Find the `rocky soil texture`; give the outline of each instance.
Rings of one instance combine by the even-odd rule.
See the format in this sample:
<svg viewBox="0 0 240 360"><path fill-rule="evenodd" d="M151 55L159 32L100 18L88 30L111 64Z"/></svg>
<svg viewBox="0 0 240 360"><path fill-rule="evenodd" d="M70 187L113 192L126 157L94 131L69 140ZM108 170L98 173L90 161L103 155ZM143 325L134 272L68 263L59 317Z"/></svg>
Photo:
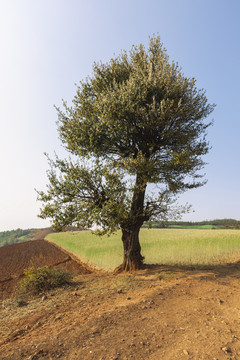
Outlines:
<svg viewBox="0 0 240 360"><path fill-rule="evenodd" d="M77 263L72 263L76 274L73 284L62 289L51 291L37 298L26 299L26 304L22 308L6 289L1 291L4 296L0 302L0 359L9 360L32 359L121 360L136 359L165 360L180 359L193 360L240 360L240 265L236 264L198 269L181 268L164 266L151 266L134 274L124 274L118 275L89 271ZM43 253L56 262L64 264L73 262L66 253L51 258L49 250ZM27 264L26 260L22 268L20 257L20 243L17 247L18 261L15 266L17 276ZM10 259L12 263L5 275L5 281L10 274L9 269L14 267L13 254ZM51 246L35 241L32 246ZM12 280L3 283L10 288ZM36 248L36 254L41 254L40 250ZM62 251L53 246L56 251Z"/></svg>

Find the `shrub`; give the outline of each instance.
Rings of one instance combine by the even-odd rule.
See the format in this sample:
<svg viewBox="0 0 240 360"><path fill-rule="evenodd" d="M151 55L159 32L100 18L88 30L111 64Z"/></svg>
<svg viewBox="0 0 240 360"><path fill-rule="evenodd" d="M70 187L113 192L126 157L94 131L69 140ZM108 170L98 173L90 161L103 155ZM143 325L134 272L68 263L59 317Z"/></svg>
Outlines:
<svg viewBox="0 0 240 360"><path fill-rule="evenodd" d="M36 268L32 267L24 271L25 278L22 279L19 283L19 289L18 294L29 294L36 295L48 290L55 288L60 287L71 282L72 274L62 269L56 269L58 268L51 269L47 266Z"/></svg>

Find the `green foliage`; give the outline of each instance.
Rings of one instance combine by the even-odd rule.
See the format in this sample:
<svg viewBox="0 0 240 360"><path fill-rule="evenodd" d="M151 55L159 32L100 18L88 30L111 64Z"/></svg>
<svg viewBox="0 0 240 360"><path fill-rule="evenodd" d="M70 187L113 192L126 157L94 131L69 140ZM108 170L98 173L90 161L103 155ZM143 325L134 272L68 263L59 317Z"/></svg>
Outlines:
<svg viewBox="0 0 240 360"><path fill-rule="evenodd" d="M1 232L0 233L0 247L3 246L12 245L16 243L22 242L32 234L32 230L29 229L25 230L19 229L14 230Z"/></svg>
<svg viewBox="0 0 240 360"><path fill-rule="evenodd" d="M211 123L204 121L214 109L214 105L208 104L204 91L197 89L195 79L185 77L177 64L170 62L158 36L150 38L148 50L143 45L133 46L129 53L123 52L107 64L95 63L93 67L93 75L80 83L71 108L64 102L64 110L58 109L58 129L60 138L68 151L79 159L75 162L56 158L55 162L49 159L50 169L48 173L49 183L46 193L38 191L38 199L44 204L39 217L52 219L55 229L60 230L72 224L82 227L98 225L102 228L102 233L112 232L119 228L129 231L139 230L144 221L164 219L169 216L169 210L177 194L189 189L201 186L206 182L200 181L201 175L199 171L204 165L202 158L210 149L206 139L206 132ZM149 183L156 184L158 190L151 194L146 190ZM178 211L174 209L174 214L178 216Z"/></svg>
<svg viewBox="0 0 240 360"><path fill-rule="evenodd" d="M143 227L158 228L172 228L201 229L240 229L240 221L233 219L216 219L214 220L197 222L183 221L165 221L167 222L157 221L143 224Z"/></svg>
<svg viewBox="0 0 240 360"><path fill-rule="evenodd" d="M51 269L47 266L36 268L32 267L24 271L25 276L19 283L18 295L36 295L48 290L63 286L64 284L68 284L72 279L72 275L64 270L56 268Z"/></svg>
<svg viewBox="0 0 240 360"><path fill-rule="evenodd" d="M57 231L61 230L74 223L78 228L91 227L93 223L113 232L119 224L119 218L124 218L124 214L126 202L126 192L125 185L122 174L118 171L113 172L106 166L102 166L97 162L88 166L78 163L63 161L56 157L55 161L49 160L51 169L48 174L50 182L48 193L38 192L41 201L48 203L41 212L41 217L45 218L48 217L54 218L54 227ZM61 176L57 178L56 169L60 170Z"/></svg>

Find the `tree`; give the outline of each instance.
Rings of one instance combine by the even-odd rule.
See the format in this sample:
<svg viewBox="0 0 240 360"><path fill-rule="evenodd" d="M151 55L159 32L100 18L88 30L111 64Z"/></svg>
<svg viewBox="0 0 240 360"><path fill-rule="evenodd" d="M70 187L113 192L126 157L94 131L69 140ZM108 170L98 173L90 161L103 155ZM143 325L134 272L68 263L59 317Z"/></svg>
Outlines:
<svg viewBox="0 0 240 360"><path fill-rule="evenodd" d="M67 149L77 160L49 159L50 169L48 173L49 183L47 192L38 192L38 197L44 204L40 214L41 218L51 218L56 229L60 230L68 225L75 224L80 227L90 227L95 224L101 226L101 233L111 232L121 228L124 253L122 268L127 271L141 268L143 264L139 239L139 231L144 221L163 219L171 208L170 204L176 195L188 189L196 188L204 184L199 173L204 165L202 158L209 150L209 145L206 139L206 131L211 123L204 122L215 106L208 103L205 91L196 89L196 79L185 77L176 63L170 61L158 35L149 39L149 46L146 51L143 45L133 46L129 53L123 52L106 64L94 63L92 76L81 82L78 87L71 108L64 102L64 110L58 109L58 129L61 141ZM147 190L147 185L152 183L158 187L151 196Z"/></svg>

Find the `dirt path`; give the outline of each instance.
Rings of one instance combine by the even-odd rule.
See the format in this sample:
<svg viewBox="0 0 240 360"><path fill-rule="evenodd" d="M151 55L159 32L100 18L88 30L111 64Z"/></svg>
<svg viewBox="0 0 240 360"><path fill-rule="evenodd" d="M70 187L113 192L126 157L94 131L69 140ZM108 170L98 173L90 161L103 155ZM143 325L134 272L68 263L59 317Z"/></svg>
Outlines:
<svg viewBox="0 0 240 360"><path fill-rule="evenodd" d="M147 359L152 360L202 360L240 360L240 264L214 267L207 270L193 270L159 266L151 267L134 275L89 274L76 276L74 284L70 287L48 293L46 300L39 298L30 300L27 306L19 308L13 302L3 301L0 316L1 329L0 338L0 358L5 360L36 359L109 360Z"/></svg>

